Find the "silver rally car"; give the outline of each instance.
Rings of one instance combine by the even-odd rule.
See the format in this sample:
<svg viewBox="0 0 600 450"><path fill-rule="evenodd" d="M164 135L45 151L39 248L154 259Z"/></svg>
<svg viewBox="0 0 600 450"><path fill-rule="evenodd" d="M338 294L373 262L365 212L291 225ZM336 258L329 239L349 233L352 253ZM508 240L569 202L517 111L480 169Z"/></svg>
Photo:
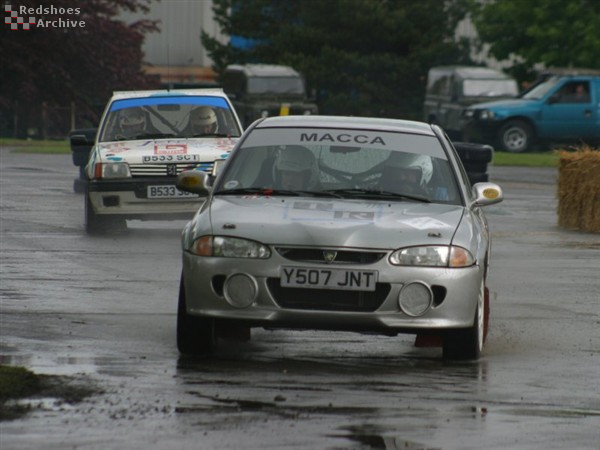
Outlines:
<svg viewBox="0 0 600 450"><path fill-rule="evenodd" d="M205 199L195 194L180 191L175 187L177 174L190 168L213 173L215 160L223 160L232 149L241 134L241 124L229 100L221 89L195 89L189 90L138 91L115 92L105 109L86 169L87 179L85 197L85 225L87 233L98 233L125 227L127 219L153 220L164 219L191 218Z"/></svg>
<svg viewBox="0 0 600 450"><path fill-rule="evenodd" d="M394 335L401 333L435 336L442 343L444 359L477 359L482 350L487 329L489 301L486 285L491 247L487 222L480 207L500 202L503 196L500 186L489 182L471 185L453 146L439 127L418 122L386 119L316 116L286 116L258 120L244 133L214 182L205 171L183 171L178 177L178 189L209 197L182 233L183 261L178 310L177 333L178 350L184 354L214 354L219 337L248 337L251 327L338 330Z"/></svg>

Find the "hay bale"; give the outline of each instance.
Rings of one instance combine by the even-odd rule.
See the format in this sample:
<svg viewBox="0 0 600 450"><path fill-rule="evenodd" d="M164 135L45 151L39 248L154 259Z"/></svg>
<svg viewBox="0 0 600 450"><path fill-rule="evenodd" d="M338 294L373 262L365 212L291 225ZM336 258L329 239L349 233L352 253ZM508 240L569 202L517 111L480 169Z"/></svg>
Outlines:
<svg viewBox="0 0 600 450"><path fill-rule="evenodd" d="M600 232L600 150L585 146L573 151L559 150L558 205L558 222L561 227L591 232Z"/></svg>

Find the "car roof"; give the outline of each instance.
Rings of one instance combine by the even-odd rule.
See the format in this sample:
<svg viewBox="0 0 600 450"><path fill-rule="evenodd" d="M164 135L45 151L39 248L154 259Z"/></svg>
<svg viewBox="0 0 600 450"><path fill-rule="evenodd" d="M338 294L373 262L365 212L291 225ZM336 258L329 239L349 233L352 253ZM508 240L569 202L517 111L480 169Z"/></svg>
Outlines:
<svg viewBox="0 0 600 450"><path fill-rule="evenodd" d="M542 76L600 76L600 69L576 68L547 68L540 71L539 74Z"/></svg>
<svg viewBox="0 0 600 450"><path fill-rule="evenodd" d="M115 91L112 96L112 100L156 96L170 96L193 95L227 97L222 88L209 88L201 89L179 89L147 90L125 91Z"/></svg>
<svg viewBox="0 0 600 450"><path fill-rule="evenodd" d="M431 68L429 72L436 73L434 72L445 73L454 73L462 78L493 79L510 79L511 77L500 70L486 67L452 65L450 66L440 66Z"/></svg>
<svg viewBox="0 0 600 450"><path fill-rule="evenodd" d="M422 122L398 119L377 118L365 117L328 116L320 115L298 115L296 116L276 116L267 118L256 124L256 128L291 127L332 128L364 129L384 131L403 132L434 136L435 134L430 124Z"/></svg>

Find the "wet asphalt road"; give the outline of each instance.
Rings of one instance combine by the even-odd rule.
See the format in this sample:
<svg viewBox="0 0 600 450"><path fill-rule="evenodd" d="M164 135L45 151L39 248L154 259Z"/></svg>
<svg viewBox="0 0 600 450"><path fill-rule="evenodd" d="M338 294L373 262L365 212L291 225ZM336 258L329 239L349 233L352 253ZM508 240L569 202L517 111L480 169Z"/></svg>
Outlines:
<svg viewBox="0 0 600 450"><path fill-rule="evenodd" d="M88 237L83 230L83 197L71 191L76 171L68 155L17 154L4 147L0 151L0 300L0 363L26 366L39 373L72 375L103 390L97 395L72 406L49 399L37 401L35 410L24 419L0 423L0 449L377 449L600 449L600 235L563 230L556 226L555 169L492 168L492 179L504 187L506 202L487 208L494 246L489 286L492 295L490 336L481 361L474 363L443 363L439 348L414 348L412 336L385 337L347 333L254 330L251 343L225 343L214 360L187 360L179 358L175 345L175 320L180 263L179 234L184 222L131 222L128 233L104 237Z"/></svg>

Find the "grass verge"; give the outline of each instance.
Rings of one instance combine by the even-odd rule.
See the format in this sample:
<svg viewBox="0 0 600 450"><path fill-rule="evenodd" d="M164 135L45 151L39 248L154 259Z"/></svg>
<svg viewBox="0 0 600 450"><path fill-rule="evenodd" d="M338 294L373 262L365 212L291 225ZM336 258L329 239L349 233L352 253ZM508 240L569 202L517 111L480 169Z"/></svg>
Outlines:
<svg viewBox="0 0 600 450"><path fill-rule="evenodd" d="M13 147L17 153L33 153L56 154L66 154L70 153L70 146L68 140L28 140L22 139L0 138L0 147Z"/></svg>
<svg viewBox="0 0 600 450"><path fill-rule="evenodd" d="M28 413L32 408L32 402L19 402L24 399L47 398L53 398L66 403L76 403L97 392L95 387L76 385L74 380L66 377L43 375L38 375L23 367L0 365L0 421L17 419Z"/></svg>
<svg viewBox="0 0 600 450"><path fill-rule="evenodd" d="M559 159L558 153L554 151L550 151L537 153L519 153L501 152L497 151L494 152L493 165L498 166L516 166L539 167L557 167Z"/></svg>

